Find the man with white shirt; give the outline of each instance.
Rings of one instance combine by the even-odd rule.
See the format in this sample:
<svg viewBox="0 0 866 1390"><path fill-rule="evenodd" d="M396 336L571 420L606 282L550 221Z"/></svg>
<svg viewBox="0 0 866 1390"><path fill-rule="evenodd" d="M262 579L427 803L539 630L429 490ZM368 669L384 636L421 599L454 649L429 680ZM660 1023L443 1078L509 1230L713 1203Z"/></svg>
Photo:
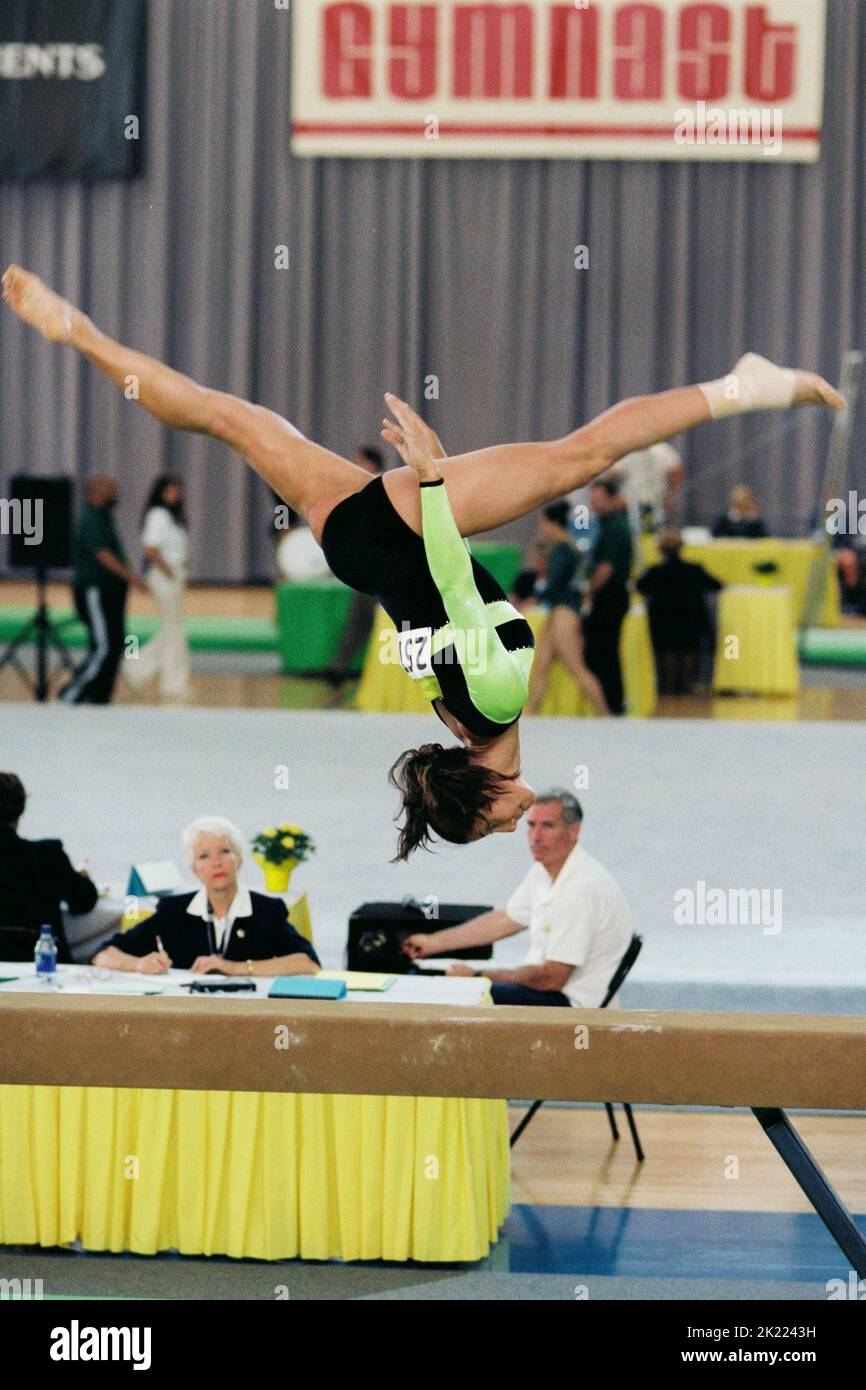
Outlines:
<svg viewBox="0 0 866 1390"><path fill-rule="evenodd" d="M655 533L663 526L683 486L685 471L680 455L669 443L663 442L625 456L615 466L615 471L622 479L633 534L636 538L643 533Z"/></svg>
<svg viewBox="0 0 866 1390"><path fill-rule="evenodd" d="M449 967L448 974L489 976L494 1003L598 1007L632 936L631 914L625 896L608 871L578 844L583 816L579 801L568 791L554 789L539 795L526 817L530 850L535 862L506 905L457 926L434 933L416 933L403 943L403 951L412 957L447 956L451 951L491 943L529 928L530 946L524 965L512 969L483 966L476 970L457 962Z"/></svg>

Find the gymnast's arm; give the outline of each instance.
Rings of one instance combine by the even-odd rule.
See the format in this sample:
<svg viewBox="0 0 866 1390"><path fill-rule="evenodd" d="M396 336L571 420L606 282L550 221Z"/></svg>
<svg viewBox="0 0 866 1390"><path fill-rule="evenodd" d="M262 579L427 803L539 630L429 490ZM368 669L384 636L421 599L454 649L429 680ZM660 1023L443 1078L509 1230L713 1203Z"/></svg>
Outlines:
<svg viewBox="0 0 866 1390"><path fill-rule="evenodd" d="M475 584L470 553L454 519L444 482L441 478L435 482L421 482L420 489L423 541L431 575L441 596L451 627L464 634L472 631L484 645L480 660L465 664L464 671L471 698L482 714L497 722L508 723L520 714L528 697L528 680L520 664L499 639L484 602ZM475 651L474 647L464 646L464 650Z"/></svg>

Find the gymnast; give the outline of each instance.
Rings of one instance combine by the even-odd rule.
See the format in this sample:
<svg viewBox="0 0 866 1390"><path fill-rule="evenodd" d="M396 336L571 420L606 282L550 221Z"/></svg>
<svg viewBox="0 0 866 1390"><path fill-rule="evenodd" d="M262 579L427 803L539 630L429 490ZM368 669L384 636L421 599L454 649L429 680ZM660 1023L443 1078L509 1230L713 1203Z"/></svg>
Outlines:
<svg viewBox="0 0 866 1390"><path fill-rule="evenodd" d="M470 556L464 538L504 525L592 481L621 458L715 418L809 403L842 410L845 400L817 374L779 367L754 354L746 354L726 378L623 401L563 438L548 442L501 445L447 458L435 433L400 398L385 395L391 415L381 431L406 464L372 480L365 470L303 437L293 425L269 409L200 385L163 364L109 339L91 320L30 273L13 265L2 275L3 296L15 313L50 341L72 347L103 371L144 409L168 426L218 438L243 457L310 526L335 575L352 587L375 596L396 624L401 663L458 741L454 747L431 742L403 753L391 769L391 780L402 794L403 812L397 859L430 842L431 832L452 843L465 844L495 832L513 831L535 797L520 771L519 718L527 701L533 656L532 632L491 575Z"/></svg>

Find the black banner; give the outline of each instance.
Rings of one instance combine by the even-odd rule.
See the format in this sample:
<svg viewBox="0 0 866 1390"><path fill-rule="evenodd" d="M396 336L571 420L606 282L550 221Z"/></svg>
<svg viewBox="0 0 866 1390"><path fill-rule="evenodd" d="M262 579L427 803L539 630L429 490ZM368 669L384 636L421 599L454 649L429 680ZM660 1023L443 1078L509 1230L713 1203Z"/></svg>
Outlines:
<svg viewBox="0 0 866 1390"><path fill-rule="evenodd" d="M76 179L89 180L132 177L140 171L142 158L146 20L144 0L0 0L0 180Z"/></svg>

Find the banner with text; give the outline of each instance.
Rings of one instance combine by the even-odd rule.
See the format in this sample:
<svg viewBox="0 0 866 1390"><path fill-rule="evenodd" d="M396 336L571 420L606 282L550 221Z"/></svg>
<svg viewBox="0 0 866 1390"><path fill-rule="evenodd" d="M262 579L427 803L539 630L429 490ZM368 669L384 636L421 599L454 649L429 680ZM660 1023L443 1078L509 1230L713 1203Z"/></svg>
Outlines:
<svg viewBox="0 0 866 1390"><path fill-rule="evenodd" d="M826 16L825 0L700 0L586 0L471 3L467 0L294 0L292 151L298 155L364 156L702 159L815 161L820 156Z"/></svg>
<svg viewBox="0 0 866 1390"><path fill-rule="evenodd" d="M0 180L125 178L137 174L141 166L141 124L144 90L145 0L0 0Z"/></svg>

